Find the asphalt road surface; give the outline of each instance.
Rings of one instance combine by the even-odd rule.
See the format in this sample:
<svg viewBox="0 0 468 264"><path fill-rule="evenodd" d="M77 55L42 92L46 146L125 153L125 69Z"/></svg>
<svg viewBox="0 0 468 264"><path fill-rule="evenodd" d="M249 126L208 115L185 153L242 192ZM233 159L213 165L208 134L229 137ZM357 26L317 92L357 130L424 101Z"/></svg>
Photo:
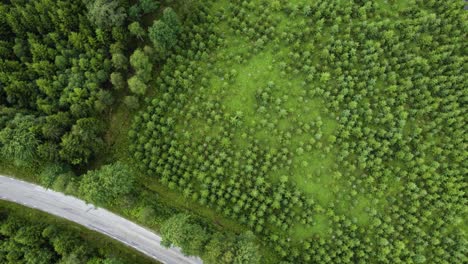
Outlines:
<svg viewBox="0 0 468 264"><path fill-rule="evenodd" d="M113 238L127 245L160 262L170 264L182 264L187 263L194 264L198 264L202 263L201 259L192 257L187 257L182 254L178 248L166 248L160 245L161 237L150 231L134 223L108 211L94 206L74 197L65 195L30 183L0 175L0 199L10 201L43 211L66 219L74 222Z"/></svg>

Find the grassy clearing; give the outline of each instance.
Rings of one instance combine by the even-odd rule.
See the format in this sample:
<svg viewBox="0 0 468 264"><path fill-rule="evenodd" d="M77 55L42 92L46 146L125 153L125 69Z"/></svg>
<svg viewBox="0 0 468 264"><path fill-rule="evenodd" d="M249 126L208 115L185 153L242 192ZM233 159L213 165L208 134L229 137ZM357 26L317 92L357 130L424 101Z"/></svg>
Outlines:
<svg viewBox="0 0 468 264"><path fill-rule="evenodd" d="M314 221L311 226L298 225L292 230L291 235L292 239L300 241L301 240L309 238L314 236L315 235L319 235L323 237L329 238L331 233L330 228L330 223L327 216L322 214L318 214L314 217Z"/></svg>

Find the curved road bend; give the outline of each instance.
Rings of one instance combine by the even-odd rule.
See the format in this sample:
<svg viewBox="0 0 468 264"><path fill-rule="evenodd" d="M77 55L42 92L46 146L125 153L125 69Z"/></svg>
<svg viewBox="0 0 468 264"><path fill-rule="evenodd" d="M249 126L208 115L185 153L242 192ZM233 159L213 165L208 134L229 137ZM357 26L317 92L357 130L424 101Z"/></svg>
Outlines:
<svg viewBox="0 0 468 264"><path fill-rule="evenodd" d="M201 259L197 258L184 256L178 248L166 248L160 245L161 237L148 230L104 209L96 208L92 205L88 204L81 200L71 196L67 196L61 193L46 189L40 186L0 175L0 199L10 201L43 211L74 222L113 238L127 245L160 262L168 264L202 264Z"/></svg>

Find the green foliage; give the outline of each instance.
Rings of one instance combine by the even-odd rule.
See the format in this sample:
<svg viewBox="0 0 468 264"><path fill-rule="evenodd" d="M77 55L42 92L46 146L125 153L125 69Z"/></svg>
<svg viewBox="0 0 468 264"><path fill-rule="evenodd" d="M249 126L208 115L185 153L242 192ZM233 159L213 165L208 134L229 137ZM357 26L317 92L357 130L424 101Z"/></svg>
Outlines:
<svg viewBox="0 0 468 264"><path fill-rule="evenodd" d="M166 8L163 14L163 18L160 20L154 21L153 25L148 29L148 36L155 46L159 46L166 50L173 48L177 42L178 36L181 30L181 25L178 17L176 13L170 8Z"/></svg>
<svg viewBox="0 0 468 264"><path fill-rule="evenodd" d="M115 90L123 90L125 87L126 86L125 81L121 73L117 72L113 72L110 76L110 80L112 85Z"/></svg>
<svg viewBox="0 0 468 264"><path fill-rule="evenodd" d="M98 27L102 29L108 30L114 27L118 27L122 26L127 16L124 8L121 4L119 0L86 0L85 3L87 3L88 12L87 15L90 21L92 22Z"/></svg>
<svg viewBox="0 0 468 264"><path fill-rule="evenodd" d="M207 232L199 225L191 220L191 216L186 214L177 214L166 221L161 227L160 233L163 238L162 244L168 247L174 245L182 248L183 252L188 255L200 255L205 244L209 238Z"/></svg>
<svg viewBox="0 0 468 264"><path fill-rule="evenodd" d="M133 20L137 20L141 18L142 15L149 14L154 12L158 10L160 5L160 2L155 0L139 0L137 3L130 7L129 12L128 10L129 17L133 19Z"/></svg>
<svg viewBox="0 0 468 264"><path fill-rule="evenodd" d="M69 174L72 174L69 167L61 164L53 163L51 164L47 164L45 165L40 173L40 181L43 186L47 188L51 188L61 175L63 175L67 174L71 176L73 176ZM64 191L66 186L64 186L60 188L63 192L63 189Z"/></svg>
<svg viewBox="0 0 468 264"><path fill-rule="evenodd" d="M139 49L138 49L133 52L133 53L130 58L130 63L136 74L142 81L147 82L149 81L152 75L153 66L150 60L143 50Z"/></svg>
<svg viewBox="0 0 468 264"><path fill-rule="evenodd" d="M169 8L165 8L163 12L162 21L169 26L174 33L176 35L180 34L182 27L180 20L177 14L172 8L168 7Z"/></svg>
<svg viewBox="0 0 468 264"><path fill-rule="evenodd" d="M139 22L136 21L132 23L128 26L128 28L131 34L139 39L140 40L144 40L142 39L146 36L146 32L142 27Z"/></svg>
<svg viewBox="0 0 468 264"><path fill-rule="evenodd" d="M254 234L250 232L246 232L236 237L224 235L220 233L216 233L212 235L203 252L203 258L205 262L209 264L213 263L239 263L253 263L251 264L261 263L261 257L259 253L259 249L257 243L256 244Z"/></svg>
<svg viewBox="0 0 468 264"><path fill-rule="evenodd" d="M236 246L236 252L233 263L237 264L250 263L254 264L256 263L260 263L259 249L255 241L255 235L251 232L246 232L239 237Z"/></svg>
<svg viewBox="0 0 468 264"><path fill-rule="evenodd" d="M104 166L97 170L91 171L85 174L80 182L79 191L80 193L86 200L98 205L116 205L117 201L123 197L131 193L134 189L135 181L132 173L128 166L120 162L117 162L112 164Z"/></svg>
<svg viewBox="0 0 468 264"><path fill-rule="evenodd" d="M128 80L128 86L131 92L137 95L144 95L147 90L147 83L150 79L152 75L153 66L151 62L148 57L142 49L138 49L133 52L130 58L130 63L136 74L129 79Z"/></svg>
<svg viewBox="0 0 468 264"><path fill-rule="evenodd" d="M159 1L155 0L139 0L138 5L144 14L150 13L156 11L159 7L160 4Z"/></svg>
<svg viewBox="0 0 468 264"><path fill-rule="evenodd" d="M147 89L147 85L137 76L132 76L128 81L128 86L131 92L137 95L143 95L145 94Z"/></svg>
<svg viewBox="0 0 468 264"><path fill-rule="evenodd" d="M126 56L121 53L114 53L112 56L112 61L114 68L121 70L126 70L128 62Z"/></svg>
<svg viewBox="0 0 468 264"><path fill-rule="evenodd" d="M148 29L148 36L155 46L159 46L165 49L168 49L173 46L176 42L176 38L171 29L167 24L162 21L158 20L159 21L155 21L153 25Z"/></svg>
<svg viewBox="0 0 468 264"><path fill-rule="evenodd" d="M13 120L9 121L4 129L0 131L0 156L4 159L10 160L18 166L25 166L32 165L32 163L36 157L36 149L39 144L39 141L34 130L36 126L36 121L33 116L25 116L17 113Z"/></svg>
<svg viewBox="0 0 468 264"><path fill-rule="evenodd" d="M52 185L51 186L52 189L59 192L68 193L67 189L73 180L75 175L73 173L69 172L70 173L65 173L57 175L56 176Z"/></svg>
<svg viewBox="0 0 468 264"><path fill-rule="evenodd" d="M166 62L155 82L156 93L135 117L129 136L132 155L143 173L152 176L169 189L251 230L261 240L259 252L274 252L274 263L361 263L466 262L466 235L461 221L464 215L464 173L467 156L464 148L466 81L463 71L464 47L460 31L467 24L460 3L450 2L441 6L435 1L359 1L235 1L203 3L184 20L185 27L176 35L168 17L155 21L148 34L156 49L164 49ZM206 259L212 262L242 262L255 255L251 244L238 252L226 251L213 238L205 244Z"/></svg>
<svg viewBox="0 0 468 264"><path fill-rule="evenodd" d="M98 243L90 239L89 234L85 235L77 228L71 228L69 223L60 223L60 221L51 221L46 217L23 207L14 207L6 206L3 201L0 208L0 263L10 264L27 263L43 264L58 263L89 263L102 264L107 263L117 264L132 263L122 259L110 250L115 249L104 243Z"/></svg>
<svg viewBox="0 0 468 264"><path fill-rule="evenodd" d="M236 237L217 235L192 217L178 215L163 224L166 244L181 245L187 254L200 254L210 263L256 263L269 256L279 263L466 263L465 203L466 146L466 80L464 71L466 14L459 1L446 1L442 6L436 1L183 1L174 5L185 14L183 26L172 9L166 8L147 31L155 49L137 47L129 59L132 70L126 73L127 32L143 41L145 33L138 19L144 12L155 12L155 2L140 1L128 9L133 23L127 26L122 8L125 1L87 1L88 13L81 1L12 1L0 6L0 69L0 146L3 156L18 163L30 163L37 156L50 160L60 160L82 165L98 153L102 143L98 120L113 100L105 87L108 81L124 96L123 102L128 109L143 109L135 117L129 135L129 151L140 171L181 196L237 223L254 233ZM98 188L102 185L96 171L89 174L79 190L101 203L116 201L126 192L110 191L113 200ZM171 211L148 198L135 209L135 214L144 221L160 223ZM64 176L53 182L57 188L73 189L74 184ZM137 106L138 97L155 94L149 98ZM11 251L10 258L15 261L21 255ZM128 96L123 89L127 83L132 94ZM164 66L151 65L156 61L166 61ZM259 261L256 252L261 252L265 258ZM131 208L135 200L130 200L125 208Z"/></svg>
<svg viewBox="0 0 468 264"><path fill-rule="evenodd" d="M65 134L60 144L61 148L60 153L61 158L71 164L76 165L86 163L90 160L89 159L103 148L104 142L98 137L103 131L103 123L94 118L84 118L78 120L69 133Z"/></svg>
<svg viewBox="0 0 468 264"><path fill-rule="evenodd" d="M126 96L124 99L124 104L131 110L133 110L138 109L139 105L139 101L137 97L135 96Z"/></svg>
<svg viewBox="0 0 468 264"><path fill-rule="evenodd" d="M258 252L259 249L253 232L247 232L237 236L224 234L219 232L212 232L208 231L191 215L183 213L179 213L166 220L161 226L161 234L163 238L162 245L167 246L179 246L186 255L200 255L206 263L230 263L245 264L243 263L255 264L260 263L260 256Z"/></svg>
<svg viewBox="0 0 468 264"><path fill-rule="evenodd" d="M30 121L28 128L22 129L13 124L14 115L2 113L3 123L0 127L2 137L10 143L2 144L4 155L19 165L25 165L36 159L41 159L50 162L64 161L82 165L95 153L102 142L102 131L79 131L83 126L83 120L96 117L103 113L113 102L113 95L105 88L112 70L126 70L128 62L121 49L110 50L111 43L123 47L121 31L125 28L124 24L125 14L120 1L58 1L41 0L33 2L25 1L9 1L1 4L1 44L13 52L0 53L0 109L16 109L17 113L27 116ZM111 81L115 87L122 88L126 85L123 77L114 75ZM97 24L108 29L97 28L93 23ZM87 13L92 21L88 20ZM25 143L14 143L21 141Z"/></svg>

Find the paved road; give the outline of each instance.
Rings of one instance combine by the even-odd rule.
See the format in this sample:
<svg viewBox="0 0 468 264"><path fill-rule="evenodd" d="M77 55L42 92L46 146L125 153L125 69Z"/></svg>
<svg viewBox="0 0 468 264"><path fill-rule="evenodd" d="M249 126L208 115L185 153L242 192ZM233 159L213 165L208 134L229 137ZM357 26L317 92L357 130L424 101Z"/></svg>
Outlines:
<svg viewBox="0 0 468 264"><path fill-rule="evenodd" d="M168 249L160 245L161 237L150 231L104 209L98 208L74 197L65 195L42 187L15 179L0 175L0 199L7 200L46 212L72 221L113 238L131 247L160 262L170 264L199 264L203 262L198 258L187 257L182 254L178 248L172 248Z"/></svg>

